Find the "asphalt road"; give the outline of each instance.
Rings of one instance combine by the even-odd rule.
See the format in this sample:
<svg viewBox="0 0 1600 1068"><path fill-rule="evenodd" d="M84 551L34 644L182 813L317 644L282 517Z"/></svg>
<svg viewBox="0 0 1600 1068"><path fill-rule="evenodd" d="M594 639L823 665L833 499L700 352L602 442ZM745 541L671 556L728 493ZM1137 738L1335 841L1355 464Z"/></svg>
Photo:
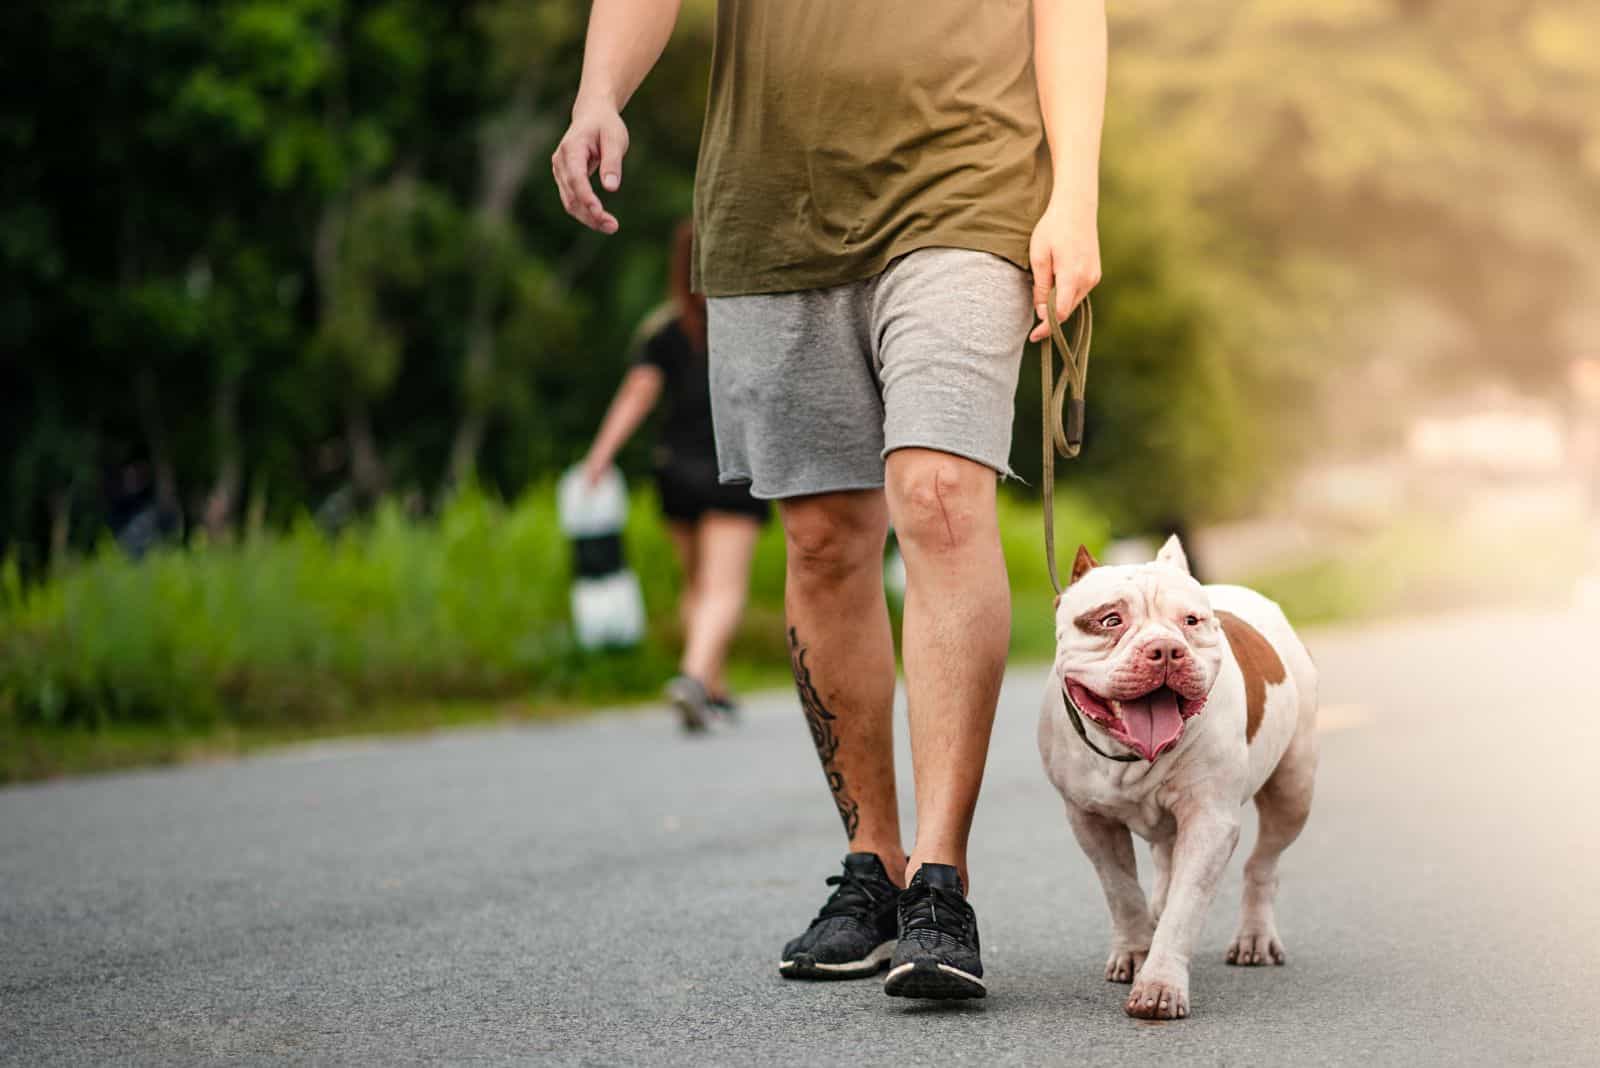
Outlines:
<svg viewBox="0 0 1600 1068"><path fill-rule="evenodd" d="M1191 1019L1162 1025L1129 1021L1119 1009L1124 990L1101 980L1108 925L1097 886L1037 765L1032 734L1042 672L1017 668L1008 680L975 835L973 899L982 925L991 993L986 1002L948 1007L886 999L876 981L803 985L776 977L777 950L818 907L843 847L794 699L781 693L755 701L737 735L686 741L663 714L612 715L579 722L291 750L251 761L0 790L0 1059L13 1064L197 1062L667 1064L1600 1064L1600 724L1593 617L1551 616L1486 616L1307 635L1323 673L1328 725L1317 804L1305 836L1285 856L1279 921L1291 956L1287 968L1232 969L1220 959L1236 915L1238 857L1196 953Z"/></svg>

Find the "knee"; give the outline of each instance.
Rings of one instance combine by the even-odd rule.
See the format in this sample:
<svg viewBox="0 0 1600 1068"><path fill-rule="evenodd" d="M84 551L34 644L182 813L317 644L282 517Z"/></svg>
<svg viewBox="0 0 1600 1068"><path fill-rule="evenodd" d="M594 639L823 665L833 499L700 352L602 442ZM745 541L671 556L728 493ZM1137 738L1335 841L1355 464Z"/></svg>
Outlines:
<svg viewBox="0 0 1600 1068"><path fill-rule="evenodd" d="M887 532L887 520L881 508L864 507L858 502L817 498L786 501L782 510L790 576L805 582L838 582L866 568L876 573L881 564L883 547Z"/></svg>
<svg viewBox="0 0 1600 1068"><path fill-rule="evenodd" d="M887 476L889 497L897 537L903 545L926 552L950 552L968 545L994 526L995 472L973 461L935 452L907 450L893 454Z"/></svg>

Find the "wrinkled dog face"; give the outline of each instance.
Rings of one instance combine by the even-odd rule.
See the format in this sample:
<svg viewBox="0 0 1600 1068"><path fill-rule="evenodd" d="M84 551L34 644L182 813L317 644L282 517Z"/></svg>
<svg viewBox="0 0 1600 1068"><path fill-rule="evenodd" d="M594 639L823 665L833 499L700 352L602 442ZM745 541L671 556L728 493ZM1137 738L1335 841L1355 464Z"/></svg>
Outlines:
<svg viewBox="0 0 1600 1068"><path fill-rule="evenodd" d="M1119 741L1150 761L1178 743L1187 720L1201 712L1220 668L1224 636L1202 587L1191 575L1180 543L1172 537L1152 564L1101 567L1081 548L1070 584L1059 600L1056 615L1056 667L1064 684L1065 698Z"/></svg>

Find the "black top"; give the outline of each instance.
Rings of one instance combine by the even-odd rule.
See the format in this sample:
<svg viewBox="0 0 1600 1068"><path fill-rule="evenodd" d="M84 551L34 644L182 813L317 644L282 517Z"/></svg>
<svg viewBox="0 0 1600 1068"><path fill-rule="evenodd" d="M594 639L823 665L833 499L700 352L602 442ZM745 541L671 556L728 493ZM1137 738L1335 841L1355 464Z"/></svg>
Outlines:
<svg viewBox="0 0 1600 1068"><path fill-rule="evenodd" d="M665 400L657 441L655 461L657 469L670 467L682 470L717 469L706 356L697 350L682 328L679 320L675 318L647 338L639 351L636 363L656 367L663 373Z"/></svg>

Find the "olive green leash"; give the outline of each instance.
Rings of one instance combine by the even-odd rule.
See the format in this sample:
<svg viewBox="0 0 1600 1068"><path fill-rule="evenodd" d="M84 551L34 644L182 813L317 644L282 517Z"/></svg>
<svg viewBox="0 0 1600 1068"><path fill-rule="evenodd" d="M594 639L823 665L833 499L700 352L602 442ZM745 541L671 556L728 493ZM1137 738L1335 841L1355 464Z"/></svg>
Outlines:
<svg viewBox="0 0 1600 1068"><path fill-rule="evenodd" d="M1056 454L1070 460L1080 454L1084 435L1086 384L1093 325L1092 306L1086 295L1070 318L1074 330L1070 343L1052 314L1050 318L1050 333L1040 342L1043 446L1042 487L1045 551L1050 579L1057 594L1064 590L1057 571L1054 530L1054 490ZM1089 737L1080 712L1063 682L1063 702L1072 726L1087 746L1098 755L1116 762L1134 762L1141 759L1136 753L1116 754L1106 753ZM1060 381L1054 381L1055 350L1059 348L1063 364ZM1056 294L1052 289L1049 308L1055 308Z"/></svg>
<svg viewBox="0 0 1600 1068"><path fill-rule="evenodd" d="M1050 332L1040 343L1043 445L1042 484L1045 548L1050 579L1057 594L1063 591L1056 564L1054 528L1054 491L1056 453L1067 459L1076 458L1081 450L1084 432L1086 383L1092 335L1093 318L1090 300L1085 296L1068 320L1073 324L1073 336L1070 344L1053 314L1049 316ZM1055 351L1058 347L1061 353L1063 374L1059 381L1054 381ZM1055 308L1056 294L1053 288L1050 295L1050 310Z"/></svg>

